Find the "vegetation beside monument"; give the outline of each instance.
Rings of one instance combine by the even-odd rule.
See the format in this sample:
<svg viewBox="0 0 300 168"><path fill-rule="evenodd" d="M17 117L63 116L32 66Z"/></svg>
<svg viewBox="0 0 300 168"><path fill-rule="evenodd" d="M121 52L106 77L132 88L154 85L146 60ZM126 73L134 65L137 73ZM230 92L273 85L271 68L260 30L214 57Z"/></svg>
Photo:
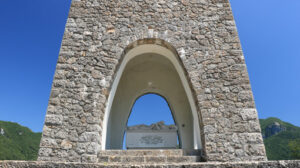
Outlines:
<svg viewBox="0 0 300 168"><path fill-rule="evenodd" d="M300 137L299 139L293 140L288 143L290 144L288 144L291 151L291 156L296 159L299 159L300 157L300 145L299 141L300 143Z"/></svg>
<svg viewBox="0 0 300 168"><path fill-rule="evenodd" d="M25 127L22 126L17 123L10 122L4 121L0 121L0 160L36 160L37 158L38 150L41 137L41 133L36 133L32 132L29 128Z"/></svg>
<svg viewBox="0 0 300 168"><path fill-rule="evenodd" d="M268 118L266 119L260 119L260 123L264 140L264 142L268 159L269 160L287 160L300 159L300 127L295 126L291 124L280 120L281 119L275 118ZM267 138L266 134L268 134Z"/></svg>

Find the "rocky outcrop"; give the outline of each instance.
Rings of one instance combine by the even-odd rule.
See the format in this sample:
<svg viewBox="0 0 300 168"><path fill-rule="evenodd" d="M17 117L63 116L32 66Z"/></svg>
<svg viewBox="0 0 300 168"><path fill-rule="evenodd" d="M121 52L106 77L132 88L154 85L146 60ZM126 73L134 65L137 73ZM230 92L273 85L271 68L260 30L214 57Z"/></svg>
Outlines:
<svg viewBox="0 0 300 168"><path fill-rule="evenodd" d="M138 125L127 127L127 130L177 130L177 127L176 126L172 124L173 125L165 125L164 121L162 121L155 123L150 125L150 126L144 124Z"/></svg>
<svg viewBox="0 0 300 168"><path fill-rule="evenodd" d="M5 132L3 128L0 128L0 134L3 135L5 134Z"/></svg>
<svg viewBox="0 0 300 168"><path fill-rule="evenodd" d="M264 136L263 137L263 138L267 138L271 136L275 135L283 131L286 131L286 128L279 123L278 122L274 122L274 123L266 127Z"/></svg>

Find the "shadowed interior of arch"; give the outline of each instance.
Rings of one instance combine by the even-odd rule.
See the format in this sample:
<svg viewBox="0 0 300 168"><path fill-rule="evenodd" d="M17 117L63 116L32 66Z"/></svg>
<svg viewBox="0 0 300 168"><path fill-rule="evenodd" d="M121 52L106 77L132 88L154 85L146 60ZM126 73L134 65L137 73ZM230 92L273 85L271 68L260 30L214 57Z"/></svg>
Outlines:
<svg viewBox="0 0 300 168"><path fill-rule="evenodd" d="M202 149L201 145L199 121L197 110L195 106L192 93L189 86L187 78L184 72L184 68L178 55L167 48L153 44L142 44L126 52L119 67L111 89L113 90L110 93L103 124L103 133L102 142L104 145L101 149L123 149L124 132L125 132L127 126L127 122L136 100L142 95L150 93L154 93L164 98L171 110L170 114L172 114L177 127L178 138L182 149ZM143 123L150 124L154 123L148 117L144 117L147 121ZM159 114L152 115L159 118Z"/></svg>
<svg viewBox="0 0 300 168"><path fill-rule="evenodd" d="M148 93L139 97L135 102L131 110L131 111L130 115L128 119L127 126L141 125L142 124L149 125L162 121L167 125L172 125L170 124L176 125L170 108L167 101L161 96L157 94L152 93ZM123 142L123 149L126 149L126 130L125 132ZM177 147L180 148L179 142L178 131L177 134Z"/></svg>

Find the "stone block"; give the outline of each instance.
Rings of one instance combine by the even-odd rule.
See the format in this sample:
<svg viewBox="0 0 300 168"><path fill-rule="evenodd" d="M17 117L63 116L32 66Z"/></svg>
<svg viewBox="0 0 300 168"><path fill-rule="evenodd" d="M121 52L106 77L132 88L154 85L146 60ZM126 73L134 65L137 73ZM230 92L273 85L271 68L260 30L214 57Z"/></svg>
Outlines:
<svg viewBox="0 0 300 168"><path fill-rule="evenodd" d="M143 156L135 156L137 157L133 156L126 156L122 157L122 163L126 163L130 162L135 163L143 163L145 161Z"/></svg>
<svg viewBox="0 0 300 168"><path fill-rule="evenodd" d="M63 120L63 116L61 115L46 115L45 124L52 125L61 125Z"/></svg>
<svg viewBox="0 0 300 168"><path fill-rule="evenodd" d="M166 162L167 157L166 159L166 157L162 157L152 156L153 157L149 156L151 157L145 157L145 162L159 163Z"/></svg>
<svg viewBox="0 0 300 168"><path fill-rule="evenodd" d="M99 133L97 132L85 132L81 134L78 139L79 142L97 142L97 141L100 137Z"/></svg>

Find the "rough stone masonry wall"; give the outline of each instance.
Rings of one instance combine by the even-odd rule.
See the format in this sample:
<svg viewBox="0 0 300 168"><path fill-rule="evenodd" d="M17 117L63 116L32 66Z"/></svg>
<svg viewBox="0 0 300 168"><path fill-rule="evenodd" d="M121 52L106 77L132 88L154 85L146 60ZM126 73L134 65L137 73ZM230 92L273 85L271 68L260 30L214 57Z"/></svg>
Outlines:
<svg viewBox="0 0 300 168"><path fill-rule="evenodd" d="M229 161L262 160L266 159L264 146L245 63L231 9L228 0L129 0L125 1L113 0L73 0L68 19L57 65L47 112L39 154L39 160L83 162L96 162L101 146L101 135L104 112L111 85L123 52L127 45L137 40L147 38L158 38L169 42L178 52L191 83L191 88L194 92L202 122L202 130L204 134L204 151L208 161Z"/></svg>

